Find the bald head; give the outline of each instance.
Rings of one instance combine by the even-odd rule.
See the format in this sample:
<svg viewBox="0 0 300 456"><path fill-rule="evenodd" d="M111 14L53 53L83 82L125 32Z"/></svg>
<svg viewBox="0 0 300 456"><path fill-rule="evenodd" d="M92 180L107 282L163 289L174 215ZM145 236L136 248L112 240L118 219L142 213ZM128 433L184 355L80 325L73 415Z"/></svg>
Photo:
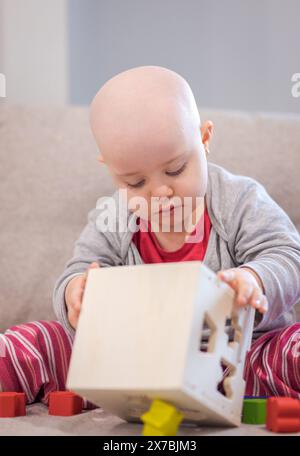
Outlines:
<svg viewBox="0 0 300 456"><path fill-rule="evenodd" d="M178 149L179 144L188 143L190 138L198 132L199 135L200 119L196 103L190 87L186 81L180 75L166 68L155 66L142 66L125 71L113 77L104 84L93 99L90 110L90 124L101 155L108 165L111 160L117 159L120 165L135 154L163 154L164 151Z"/></svg>

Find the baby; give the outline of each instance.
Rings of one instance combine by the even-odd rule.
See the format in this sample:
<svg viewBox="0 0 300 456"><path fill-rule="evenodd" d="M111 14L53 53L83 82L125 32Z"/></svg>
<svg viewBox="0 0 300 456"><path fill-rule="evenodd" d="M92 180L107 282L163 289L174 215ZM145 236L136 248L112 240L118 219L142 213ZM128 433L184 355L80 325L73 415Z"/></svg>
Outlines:
<svg viewBox="0 0 300 456"><path fill-rule="evenodd" d="M92 267L122 264L134 264L167 261L202 260L224 280L236 290L236 305L249 305L266 314L257 329L267 328L277 320L278 327L292 321L289 311L299 297L299 237L295 228L287 217L257 182L249 178L234 176L216 165L208 165L205 154L212 136L213 124L209 120L201 126L198 110L190 87L184 79L172 71L159 67L147 66L132 69L115 76L102 87L93 100L90 113L91 127L100 151L99 161L106 164L118 189L126 189L129 202L138 196L147 202L148 211L134 211L142 222L155 219L150 200L156 198L166 210L155 225L156 231L151 235L151 222L149 232L119 240L117 232L114 236L98 232L96 220L100 211L96 209L89 215L90 223L77 242L75 249L75 258L69 263L54 292L54 303L58 317L70 328L68 322L76 328L87 274L78 275L84 266L92 263ZM197 221L207 228L207 222L212 225L212 231L198 244L185 244L188 233L185 229L186 222L181 231L175 231L186 197L192 198L191 214L187 216L195 227ZM162 229L165 214L170 217L170 229L166 233ZM290 296L287 288L283 289L280 283L291 284L295 291ZM209 244L203 252L203 243L209 239ZM267 312L269 300L273 307Z"/></svg>
<svg viewBox="0 0 300 456"><path fill-rule="evenodd" d="M257 310L252 348L247 355L245 368L246 394L255 396L282 395L300 398L300 323L295 323L293 306L300 298L300 236L290 219L267 193L263 186L253 179L233 174L221 167L207 162L208 147L213 133L213 124L210 120L201 124L194 96L187 82L175 72L162 67L145 66L128 70L107 81L94 98L90 112L91 128L100 151L99 162L106 165L118 189L111 199L116 203L118 211L109 213L116 223L116 230L102 230L105 216L102 203L89 213L88 222L75 245L74 253L55 285L53 296L54 306L59 322L35 322L12 328L2 336L6 345L15 345L15 353L23 370L12 368L13 362L7 354L5 363L0 357L0 382L4 390L26 391L28 403L39 398L46 403L50 391L65 388L66 375L89 268L175 261L202 261L236 291L235 298L237 306L252 306ZM22 344L31 347L30 354L34 368L28 368L28 360L22 364L23 354ZM119 198L120 193L126 194L127 211L120 211ZM60 348L51 352L45 348L45 337L48 343ZM35 379L34 369L38 371Z"/></svg>
<svg viewBox="0 0 300 456"><path fill-rule="evenodd" d="M182 219L182 208L187 197L192 198L191 213L184 213L194 227L198 220L201 225L200 230L204 231L206 218L216 217L217 233L211 234L210 254L206 257L208 266L215 270L231 266L242 262L242 240L238 259L233 263L225 243L227 232L219 240L216 235L220 230L237 228L240 220L232 221L233 202L239 209L240 213L253 202L257 191L253 182L249 180L235 179L217 168L212 173L220 175L224 183L214 189L214 203L220 205L222 194L222 214L210 214L216 207L206 207L213 202L211 193L207 195L208 168L205 153L212 135L213 123L208 121L201 126L198 110L190 87L182 77L166 68L148 66L126 71L109 80L100 90L92 102L90 115L91 127L100 151L99 161L106 164L118 189L126 189L129 202L138 196L146 201L147 211L134 211L141 221L150 221L150 234L154 219L151 201L156 198L158 206L166 209L155 225L155 235L134 236L132 241L137 247L142 258L124 262L130 264L166 261L203 260L203 243L185 245L187 220L181 231L173 229ZM71 273L92 262L92 267L98 267L94 260L103 265L125 264L117 250L113 252L114 245L102 245L96 226L97 209L90 217L90 224L77 243L76 254L76 265L73 260L65 271L63 284L58 283L55 293L54 303L58 317L68 326L68 322L76 328L84 288L86 275L76 276L70 280ZM221 279L228 281L236 291L237 305L251 305L263 313L267 311L268 304L263 283L258 272L262 270L255 264L218 272ZM252 193L241 201L234 201L242 191ZM170 229L163 233L164 220L168 216L170 220ZM217 245L223 239L221 251L223 258L217 257ZM249 234L256 245L252 226L248 226ZM65 289L65 304L59 291ZM229 202L225 198L225 185L227 189ZM263 250L253 245L258 254ZM226 227L221 226L221 220L227 223ZM153 250L148 251L152 240ZM131 247L127 241L126 249ZM272 204L267 213L272 211ZM118 258L116 263L113 255Z"/></svg>

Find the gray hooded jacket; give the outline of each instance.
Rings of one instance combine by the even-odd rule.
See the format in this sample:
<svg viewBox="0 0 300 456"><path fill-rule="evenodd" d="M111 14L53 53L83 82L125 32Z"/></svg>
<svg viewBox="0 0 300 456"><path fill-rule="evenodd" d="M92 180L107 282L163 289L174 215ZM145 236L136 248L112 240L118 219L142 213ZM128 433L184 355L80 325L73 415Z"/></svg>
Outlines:
<svg viewBox="0 0 300 456"><path fill-rule="evenodd" d="M296 228L286 213L269 195L261 184L252 178L233 174L217 165L208 162L208 182L206 196L207 209L211 222L211 231L203 263L215 272L224 269L246 266L253 269L260 277L263 283L269 305L268 312L257 319L253 335L254 340L268 330L286 326L295 322L295 313L292 307L300 300L300 237ZM132 239L133 234L136 229L136 215L128 211L118 211L118 190L113 196L117 210L110 214L115 220L117 230L101 231L101 223L108 214L98 205L88 213L88 222L75 244L73 256L65 265L65 269L56 282L53 293L53 305L57 317L67 330L74 333L74 329L69 324L64 294L67 283L75 276L83 273L92 262L96 261L103 267L126 265L136 265L144 263Z"/></svg>

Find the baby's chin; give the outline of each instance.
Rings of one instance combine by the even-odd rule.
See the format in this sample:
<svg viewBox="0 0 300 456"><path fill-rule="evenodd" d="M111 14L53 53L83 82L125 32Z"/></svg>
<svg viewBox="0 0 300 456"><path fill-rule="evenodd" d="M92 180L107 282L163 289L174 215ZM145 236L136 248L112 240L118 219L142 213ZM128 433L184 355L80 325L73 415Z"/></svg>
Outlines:
<svg viewBox="0 0 300 456"><path fill-rule="evenodd" d="M187 233L192 232L194 228L193 221L193 210L189 210L183 211L183 208L181 206L173 208L173 210L162 213L155 212L151 214L140 211L135 211L135 215L140 218L140 226L147 226L150 221L150 223L152 228L156 227L161 231L168 232L168 228L170 228L169 231L176 232L183 232Z"/></svg>

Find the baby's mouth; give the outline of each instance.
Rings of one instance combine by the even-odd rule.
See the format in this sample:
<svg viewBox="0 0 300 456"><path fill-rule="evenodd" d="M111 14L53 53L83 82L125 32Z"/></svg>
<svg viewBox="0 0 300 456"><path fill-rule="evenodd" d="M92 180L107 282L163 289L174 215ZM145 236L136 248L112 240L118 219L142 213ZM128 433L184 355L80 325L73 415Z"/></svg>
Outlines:
<svg viewBox="0 0 300 456"><path fill-rule="evenodd" d="M167 208L161 208L159 211L159 213L170 213L174 210L175 206L173 205L172 205Z"/></svg>

